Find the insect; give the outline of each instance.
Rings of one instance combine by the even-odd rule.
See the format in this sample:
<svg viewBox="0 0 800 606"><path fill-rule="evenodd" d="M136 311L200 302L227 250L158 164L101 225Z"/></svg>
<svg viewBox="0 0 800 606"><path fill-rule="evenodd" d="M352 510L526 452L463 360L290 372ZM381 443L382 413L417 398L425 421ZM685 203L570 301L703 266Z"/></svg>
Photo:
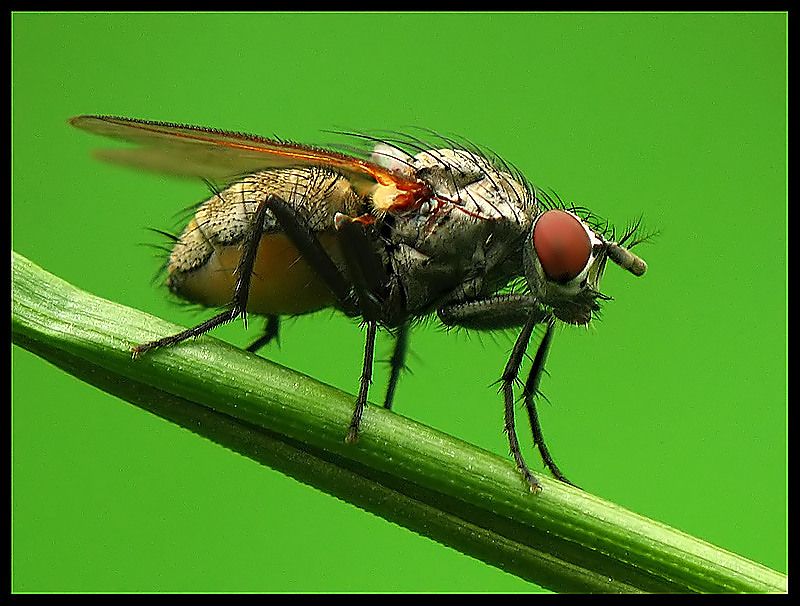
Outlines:
<svg viewBox="0 0 800 606"><path fill-rule="evenodd" d="M522 392L535 444L554 477L568 483L546 448L534 402L556 324L587 325L606 297L598 288L608 259L639 277L646 272L646 263L628 249L639 242L636 225L618 239L586 210L565 204L533 187L513 166L471 144L461 144L437 135L438 148L412 135L393 134L381 138L358 135L373 148L359 155L214 129L107 116L84 116L72 117L68 123L86 131L134 143L136 147L101 151L102 158L145 169L226 182L225 189L214 189L175 242L167 266L167 287L182 299L225 310L191 329L134 347L134 356L204 334L217 326L249 313L267 316L265 334L247 349L254 352L277 336L280 318L335 307L349 317L359 318L366 330L362 375L346 440L356 442L371 380L376 330L385 329L396 338L384 407L391 408L405 356L410 328L420 319L434 314L446 326L482 330L516 329L520 331L500 379L504 408L504 427L515 463L534 491L541 487L522 456L516 430L514 388L535 326L546 326Z"/></svg>

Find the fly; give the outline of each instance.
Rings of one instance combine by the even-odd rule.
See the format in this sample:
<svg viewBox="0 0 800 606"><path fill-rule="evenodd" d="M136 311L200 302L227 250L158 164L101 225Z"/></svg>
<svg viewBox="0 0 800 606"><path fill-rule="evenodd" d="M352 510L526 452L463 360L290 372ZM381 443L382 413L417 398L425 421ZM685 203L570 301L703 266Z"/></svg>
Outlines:
<svg viewBox="0 0 800 606"><path fill-rule="evenodd" d="M346 440L356 442L371 380L375 338L379 327L394 335L395 345L384 408L391 408L406 350L410 328L420 319L435 314L445 326L482 330L516 329L520 331L500 379L504 405L504 427L515 463L533 490L540 486L522 456L515 427L514 388L535 326L546 327L521 393L536 445L546 466L557 479L569 483L556 465L545 445L534 402L556 324L587 325L606 298L598 288L608 259L638 277L646 272L646 263L628 249L639 242L632 228L618 241L588 213L537 190L514 168L496 157L442 137L445 147L435 148L412 136L362 137L374 147L363 157L315 147L207 128L106 116L77 116L68 122L77 128L137 144L134 148L103 150L102 158L149 170L222 181L228 184L202 203L174 245L168 261L166 283L170 291L188 301L225 310L195 327L134 347L133 356L196 337L249 312L267 317L265 333L247 349L254 352L277 337L280 318L334 307L367 327L360 386Z"/></svg>

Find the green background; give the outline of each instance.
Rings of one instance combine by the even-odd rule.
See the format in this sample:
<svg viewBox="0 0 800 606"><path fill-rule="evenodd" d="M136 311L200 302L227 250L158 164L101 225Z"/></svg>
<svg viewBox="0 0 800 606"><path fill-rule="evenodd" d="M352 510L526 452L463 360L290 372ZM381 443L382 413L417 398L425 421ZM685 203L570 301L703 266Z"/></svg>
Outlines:
<svg viewBox="0 0 800 606"><path fill-rule="evenodd" d="M650 266L640 279L609 265L603 287L614 299L590 329L562 328L555 340L540 414L551 450L567 476L595 494L785 572L787 533L787 375L786 14L536 14L12 14L12 246L32 261L92 293L189 325L209 316L177 307L157 286L159 237L145 228L178 229L183 209L206 195L206 186L99 164L89 151L107 143L67 127L65 119L79 113L104 113L217 127L310 142L333 140L322 130L427 127L445 134L460 134L501 154L537 184L584 205L621 227L639 216L660 236L637 249ZM18 591L529 591L537 587L307 487L87 386L20 349L12 347L12 589ZM411 374L401 382L396 411L503 455L508 452L496 386L514 335L447 334L433 324L412 334ZM326 312L286 323L280 347L266 353L280 363L347 390L356 390L364 338L355 323ZM244 345L257 334L235 322L214 335ZM372 399L381 399L387 368L380 364ZM389 357L389 341L378 341L378 358ZM541 470L538 456L528 447L528 461Z"/></svg>

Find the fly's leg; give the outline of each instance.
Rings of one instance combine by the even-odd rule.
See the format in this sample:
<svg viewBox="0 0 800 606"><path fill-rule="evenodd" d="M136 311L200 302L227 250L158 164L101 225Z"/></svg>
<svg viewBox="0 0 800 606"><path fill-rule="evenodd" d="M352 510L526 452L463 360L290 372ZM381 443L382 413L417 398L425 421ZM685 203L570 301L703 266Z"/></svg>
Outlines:
<svg viewBox="0 0 800 606"><path fill-rule="evenodd" d="M391 282L382 258L379 252L381 244L373 226L339 213L334 220L338 234L338 240L350 280L353 286L358 303L359 311L365 320L376 320L385 325L396 325L392 316L392 306L398 302L391 294Z"/></svg>
<svg viewBox="0 0 800 606"><path fill-rule="evenodd" d="M362 415L372 378L374 358L374 344L378 322L384 325L396 325L400 302L397 296L398 290L394 289L379 251L381 244L372 225L340 214L335 219L339 242L348 274L351 279L360 312L366 322L367 330L364 358L359 392L346 441L351 443L357 440ZM400 348L396 347L393 359L393 376L390 381L384 406L390 408L400 369L395 370L394 364L401 364L404 355L406 323L402 322L398 336Z"/></svg>
<svg viewBox="0 0 800 606"><path fill-rule="evenodd" d="M508 438L510 451L517 466L534 491L542 489L525 462L520 449L515 427L514 400L513 385L518 376L520 367L528 344L535 326L538 322L536 318L531 317L524 326L515 343L501 378L501 382L505 408L504 421L504 428Z"/></svg>
<svg viewBox="0 0 800 606"><path fill-rule="evenodd" d="M531 425L534 443L538 449L545 464L554 476L561 481L574 485L566 479L558 468L545 444L534 402L553 334L553 321L546 312L541 309L536 298L529 295L511 293L483 299L456 303L439 310L438 315L445 324L485 330L523 326L503 373L501 381L505 407L505 430L508 436L511 453L518 467L534 489L538 489L539 485L525 463L520 451L515 429L513 384L517 379L524 354L536 324L547 321L548 327L535 355L534 361L523 391L524 401Z"/></svg>
<svg viewBox="0 0 800 606"><path fill-rule="evenodd" d="M237 279L234 290L233 298L229 309L194 327L171 336L166 337L137 346L133 348L133 358L149 350L172 345L188 339L200 336L210 331L220 325L231 321L240 316L246 321L246 311L254 265L259 243L264 232L264 222L269 200L275 196L268 196L266 200L258 205L244 242L243 253L236 269Z"/></svg>
<svg viewBox="0 0 800 606"><path fill-rule="evenodd" d="M339 214L336 219L337 229L340 235L341 248L351 277L362 314L367 320L374 319L391 326L396 325L403 312L398 290L392 288L392 282L381 257L378 252L380 243L373 227L358 220ZM403 368L407 348L409 327L407 322L403 321L396 332L394 352L390 360L391 371L384 402L384 408L391 409L399 377Z"/></svg>
<svg viewBox="0 0 800 606"><path fill-rule="evenodd" d="M532 296L514 293L491 296L481 299L457 302L439 309L437 313L441 321L446 325L481 330L492 330L524 326L533 313L540 322L547 316L541 309L538 299Z"/></svg>
<svg viewBox="0 0 800 606"><path fill-rule="evenodd" d="M263 335L246 348L247 351L254 353L271 342L272 340L279 341L279 328L280 320L278 315L269 315L266 322Z"/></svg>
<svg viewBox="0 0 800 606"><path fill-rule="evenodd" d="M346 278L319 241L316 235L300 217L295 209L285 201L275 196L269 196L266 201L267 207L273 214L278 224L287 237L298 250L303 258L319 276L330 290L337 300L338 305L347 315L352 316L360 315L351 294L351 288Z"/></svg>
<svg viewBox="0 0 800 606"><path fill-rule="evenodd" d="M339 233L338 239L346 265L347 276L339 269L312 231L291 206L279 198L272 197L267 204L281 228L309 265L313 268L335 296L340 309L350 316L363 315L367 329L363 364L359 390L346 440L351 443L356 441L372 378L375 340L378 322L386 322L384 304L390 293L389 280L379 255L372 227L342 215L337 215L336 226Z"/></svg>
<svg viewBox="0 0 800 606"><path fill-rule="evenodd" d="M278 198L273 198L269 203L269 207L283 231L309 264L326 284L337 299L339 307L350 316L365 315L367 334L360 386L351 422L346 440L353 443L357 440L359 428L371 381L377 323L374 318L367 318L365 313L359 308L360 297L354 299L351 293L351 288L344 274L336 265L313 232L290 205Z"/></svg>
<svg viewBox="0 0 800 606"><path fill-rule="evenodd" d="M395 344L392 356L390 360L391 371L384 400L384 408L391 409L398 381L401 373L405 366L405 359L407 351L410 328L408 323L404 323L399 328L395 337Z"/></svg>
<svg viewBox="0 0 800 606"><path fill-rule="evenodd" d="M530 421L534 443L538 448L544 463L556 479L573 486L577 486L566 478L555 463L544 441L543 435L535 406L534 399L538 394L538 387L552 340L554 329L553 321L549 321L548 325L544 336L539 345L527 380L524 387L523 394L525 405Z"/></svg>
<svg viewBox="0 0 800 606"><path fill-rule="evenodd" d="M360 382L360 386L352 418L346 439L347 443L353 443L357 441L362 416L364 407L367 401L368 393L372 378L374 351L377 323L373 319L366 322L367 330L364 357Z"/></svg>

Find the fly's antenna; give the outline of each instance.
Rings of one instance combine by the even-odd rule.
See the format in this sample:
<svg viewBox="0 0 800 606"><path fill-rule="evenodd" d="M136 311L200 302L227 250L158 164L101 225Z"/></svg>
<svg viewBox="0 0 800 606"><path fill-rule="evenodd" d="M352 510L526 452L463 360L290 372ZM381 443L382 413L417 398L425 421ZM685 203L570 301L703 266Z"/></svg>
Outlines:
<svg viewBox="0 0 800 606"><path fill-rule="evenodd" d="M646 262L640 257L630 251L630 248L649 240L654 237L657 233L651 233L643 235L639 235L642 219L640 216L634 223L629 226L622 238L617 242L610 242L607 250L609 258L621 267L637 276L641 276L646 272L647 266Z"/></svg>
<svg viewBox="0 0 800 606"><path fill-rule="evenodd" d="M641 276L647 271L647 263L637 255L621 244L614 242L609 242L607 250L608 257L618 265L624 269L637 276Z"/></svg>

